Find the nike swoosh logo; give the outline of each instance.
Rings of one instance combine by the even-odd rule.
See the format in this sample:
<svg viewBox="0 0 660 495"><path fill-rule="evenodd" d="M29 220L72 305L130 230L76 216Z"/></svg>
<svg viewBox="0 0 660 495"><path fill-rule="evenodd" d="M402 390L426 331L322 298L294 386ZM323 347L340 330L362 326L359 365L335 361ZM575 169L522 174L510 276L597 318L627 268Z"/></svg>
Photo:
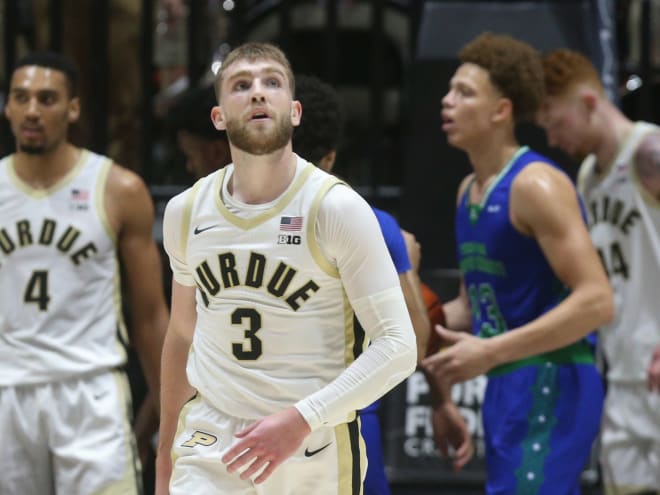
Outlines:
<svg viewBox="0 0 660 495"><path fill-rule="evenodd" d="M311 451L307 448L306 449L304 453L305 457L311 457L327 448L329 446L330 446L332 442L329 443L318 449Z"/></svg>
<svg viewBox="0 0 660 495"><path fill-rule="evenodd" d="M200 226L195 227L194 231L194 235L197 235L203 232L216 227L219 225L215 224L210 226L203 228L198 227Z"/></svg>

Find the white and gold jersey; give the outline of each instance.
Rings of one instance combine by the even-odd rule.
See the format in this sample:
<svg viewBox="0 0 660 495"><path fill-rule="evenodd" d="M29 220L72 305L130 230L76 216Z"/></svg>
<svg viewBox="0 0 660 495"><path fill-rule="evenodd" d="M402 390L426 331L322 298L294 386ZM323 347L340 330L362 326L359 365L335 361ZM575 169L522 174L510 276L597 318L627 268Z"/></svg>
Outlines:
<svg viewBox="0 0 660 495"><path fill-rule="evenodd" d="M615 316L612 322L602 327L599 335L608 365L608 380L618 382L636 382L645 381L652 350L660 343L660 312L658 308L658 295L660 291L660 203L644 190L635 172L634 161L635 152L642 139L652 132L660 132L660 127L638 121L621 147L610 167L603 177L596 175L594 155L588 157L581 166L578 183L587 211L591 236L606 269L615 294Z"/></svg>
<svg viewBox="0 0 660 495"><path fill-rule="evenodd" d="M0 162L0 387L51 382L124 364L126 356L119 337L126 337L121 313L118 265L116 257L114 234L108 223L104 208L104 194L106 179L111 163L107 158L82 149L78 163L61 181L46 190L34 190L16 175L11 154Z"/></svg>
<svg viewBox="0 0 660 495"><path fill-rule="evenodd" d="M314 166L298 158L296 175L286 191L273 202L258 205L238 203L227 191L227 182L234 170L233 164L200 180L194 187L171 200L165 214L164 239L177 283L197 287L197 321L187 367L188 381L215 407L226 414L247 419L257 419L307 399L299 408L310 423L338 424L351 419L359 402L376 398L411 373L414 362L414 336L396 274L372 210L353 190ZM352 216L327 214L330 204L340 209L348 203ZM364 327L363 331L354 326L354 308ZM370 337L375 344L363 354ZM335 381L342 372L344 380Z"/></svg>

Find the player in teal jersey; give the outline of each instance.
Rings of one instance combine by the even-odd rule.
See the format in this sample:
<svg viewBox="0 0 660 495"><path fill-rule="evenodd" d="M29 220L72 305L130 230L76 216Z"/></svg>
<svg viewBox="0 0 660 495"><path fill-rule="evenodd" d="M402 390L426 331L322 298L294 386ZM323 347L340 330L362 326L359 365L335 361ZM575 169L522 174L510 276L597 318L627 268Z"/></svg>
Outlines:
<svg viewBox="0 0 660 495"><path fill-rule="evenodd" d="M462 278L459 297L444 305L448 329L470 331L475 335L436 327L441 337L454 345L426 359L423 365L438 379L457 383L487 372L489 379L483 407L487 468L486 494L565 495L579 494L579 478L597 434L602 405L602 382L594 363L592 348L583 337L612 318L612 293L582 217L576 190L568 177L546 158L520 146L515 136L515 124L533 117L544 96L543 71L539 54L531 46L507 36L485 33L466 45L460 53L461 64L452 77L447 95L443 99L443 128L451 145L467 152L474 171L459 186L456 217L457 248Z"/></svg>

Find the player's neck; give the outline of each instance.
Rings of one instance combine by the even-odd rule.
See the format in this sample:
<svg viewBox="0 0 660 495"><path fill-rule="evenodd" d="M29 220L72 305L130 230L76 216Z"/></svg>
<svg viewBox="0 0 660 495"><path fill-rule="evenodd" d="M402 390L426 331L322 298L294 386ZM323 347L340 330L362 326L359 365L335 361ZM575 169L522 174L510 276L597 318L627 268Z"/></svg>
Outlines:
<svg viewBox="0 0 660 495"><path fill-rule="evenodd" d="M628 138L634 127L634 123L627 118L617 109L613 107L603 114L600 120L602 126L599 133L599 137L594 152L596 159L596 166L597 170L602 171L609 169L624 143Z"/></svg>
<svg viewBox="0 0 660 495"><path fill-rule="evenodd" d="M503 168L507 165L521 146L513 138L504 144L500 143L486 143L473 149L468 153L475 175L476 182L481 185L485 184L500 173Z"/></svg>
<svg viewBox="0 0 660 495"><path fill-rule="evenodd" d="M81 153L81 149L74 146L67 142L63 142L52 149L40 154L31 154L20 151L20 150L13 155L13 160L14 170L20 179L34 188L43 189L51 187L64 177L70 170L76 166Z"/></svg>
<svg viewBox="0 0 660 495"><path fill-rule="evenodd" d="M294 178L297 164L297 159L290 144L284 148L268 155L252 155L239 150L232 149L232 155L234 166L234 170L227 189L234 199L247 204L262 204L270 202L279 197L288 187Z"/></svg>

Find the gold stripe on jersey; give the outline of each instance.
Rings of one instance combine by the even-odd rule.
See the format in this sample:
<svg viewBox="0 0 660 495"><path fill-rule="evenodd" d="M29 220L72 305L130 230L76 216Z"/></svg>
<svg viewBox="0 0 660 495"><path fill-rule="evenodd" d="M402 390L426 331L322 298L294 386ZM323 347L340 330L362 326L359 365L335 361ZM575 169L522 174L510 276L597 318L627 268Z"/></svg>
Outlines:
<svg viewBox="0 0 660 495"><path fill-rule="evenodd" d="M187 250L188 239L190 228L191 219L194 200L201 185L203 179L200 179L195 182L187 196L185 201L181 223L181 229L180 236L181 246L180 246L182 258L185 259Z"/></svg>
<svg viewBox="0 0 660 495"><path fill-rule="evenodd" d="M130 386L126 374L120 371L113 371L112 375L116 383L120 399L118 403L124 405L124 410L116 412L124 418L124 436L127 440L124 444L126 448L125 458L126 462L125 467L124 476L120 479L108 485L97 491L92 493L92 495L111 495L119 493L130 495L138 495L140 492L141 481L138 480L141 475L141 466L138 455L135 439L131 425L125 412L132 410Z"/></svg>
<svg viewBox="0 0 660 495"><path fill-rule="evenodd" d="M14 155L9 156L7 170L8 176L16 188L35 199L39 199L44 198L65 187L76 177L88 158L88 153L86 149L81 149L80 155L74 167L61 179L51 186L44 189L32 187L21 179L16 172L14 166Z"/></svg>
<svg viewBox="0 0 660 495"><path fill-rule="evenodd" d="M188 414L193 407L201 402L202 398L201 394L198 393L195 395L184 404L178 416L177 426L175 434L173 438L175 442L183 432L186 426L186 419ZM178 457L174 452L176 450L173 448L170 449L170 454L172 465L174 465Z"/></svg>
<svg viewBox="0 0 660 495"><path fill-rule="evenodd" d="M322 200L329 190L334 186L338 184L344 184L344 182L334 177L329 177L321 187L317 193L310 208L309 218L307 224L307 241L309 249L314 259L320 268L324 270L327 274L333 277L339 277L338 270L327 260L318 244L316 237L316 224Z"/></svg>
<svg viewBox="0 0 660 495"><path fill-rule="evenodd" d="M338 488L338 495L362 495L363 491L363 485L362 481L365 477L366 457L366 448L360 430L360 423L359 417L349 423L344 423L335 427L335 436L337 443Z"/></svg>
<svg viewBox="0 0 660 495"><path fill-rule="evenodd" d="M107 234L115 246L117 242L117 234L112 227L109 221L105 206L105 194L108 175L113 162L108 158L104 158L99 175L98 181L95 188L95 207L101 222Z"/></svg>
<svg viewBox="0 0 660 495"><path fill-rule="evenodd" d="M221 198L221 192L225 174L226 168L221 171L218 175L217 181L218 187L214 195L216 206L223 217L229 222L235 226L244 230L248 230L257 226L267 221L282 211L290 202L303 186L309 176L316 168L314 165L308 162L306 166L295 180L289 189L280 199L277 203L270 208L252 218L242 218L231 213L224 204Z"/></svg>
<svg viewBox="0 0 660 495"><path fill-rule="evenodd" d="M107 180L113 162L109 158L104 157L101 165L97 182L95 186L95 198L94 205L101 224L104 230L116 248L117 242L117 234L110 224L105 206L105 196ZM129 338L127 328L123 317L120 266L116 262L113 277L113 303L117 326L118 334L115 342L115 346L121 355L126 356L126 347L123 342L128 342Z"/></svg>
<svg viewBox="0 0 660 495"><path fill-rule="evenodd" d="M364 345L360 345L361 349L357 353L355 347L358 340L358 332L364 332L358 325L355 325L356 318L352 307L345 292L343 292L343 302L345 345L344 350L344 357L345 367L349 367L364 350ZM357 411L353 411L348 414L346 421L349 422L354 420L357 416ZM363 344L365 339L361 339Z"/></svg>

